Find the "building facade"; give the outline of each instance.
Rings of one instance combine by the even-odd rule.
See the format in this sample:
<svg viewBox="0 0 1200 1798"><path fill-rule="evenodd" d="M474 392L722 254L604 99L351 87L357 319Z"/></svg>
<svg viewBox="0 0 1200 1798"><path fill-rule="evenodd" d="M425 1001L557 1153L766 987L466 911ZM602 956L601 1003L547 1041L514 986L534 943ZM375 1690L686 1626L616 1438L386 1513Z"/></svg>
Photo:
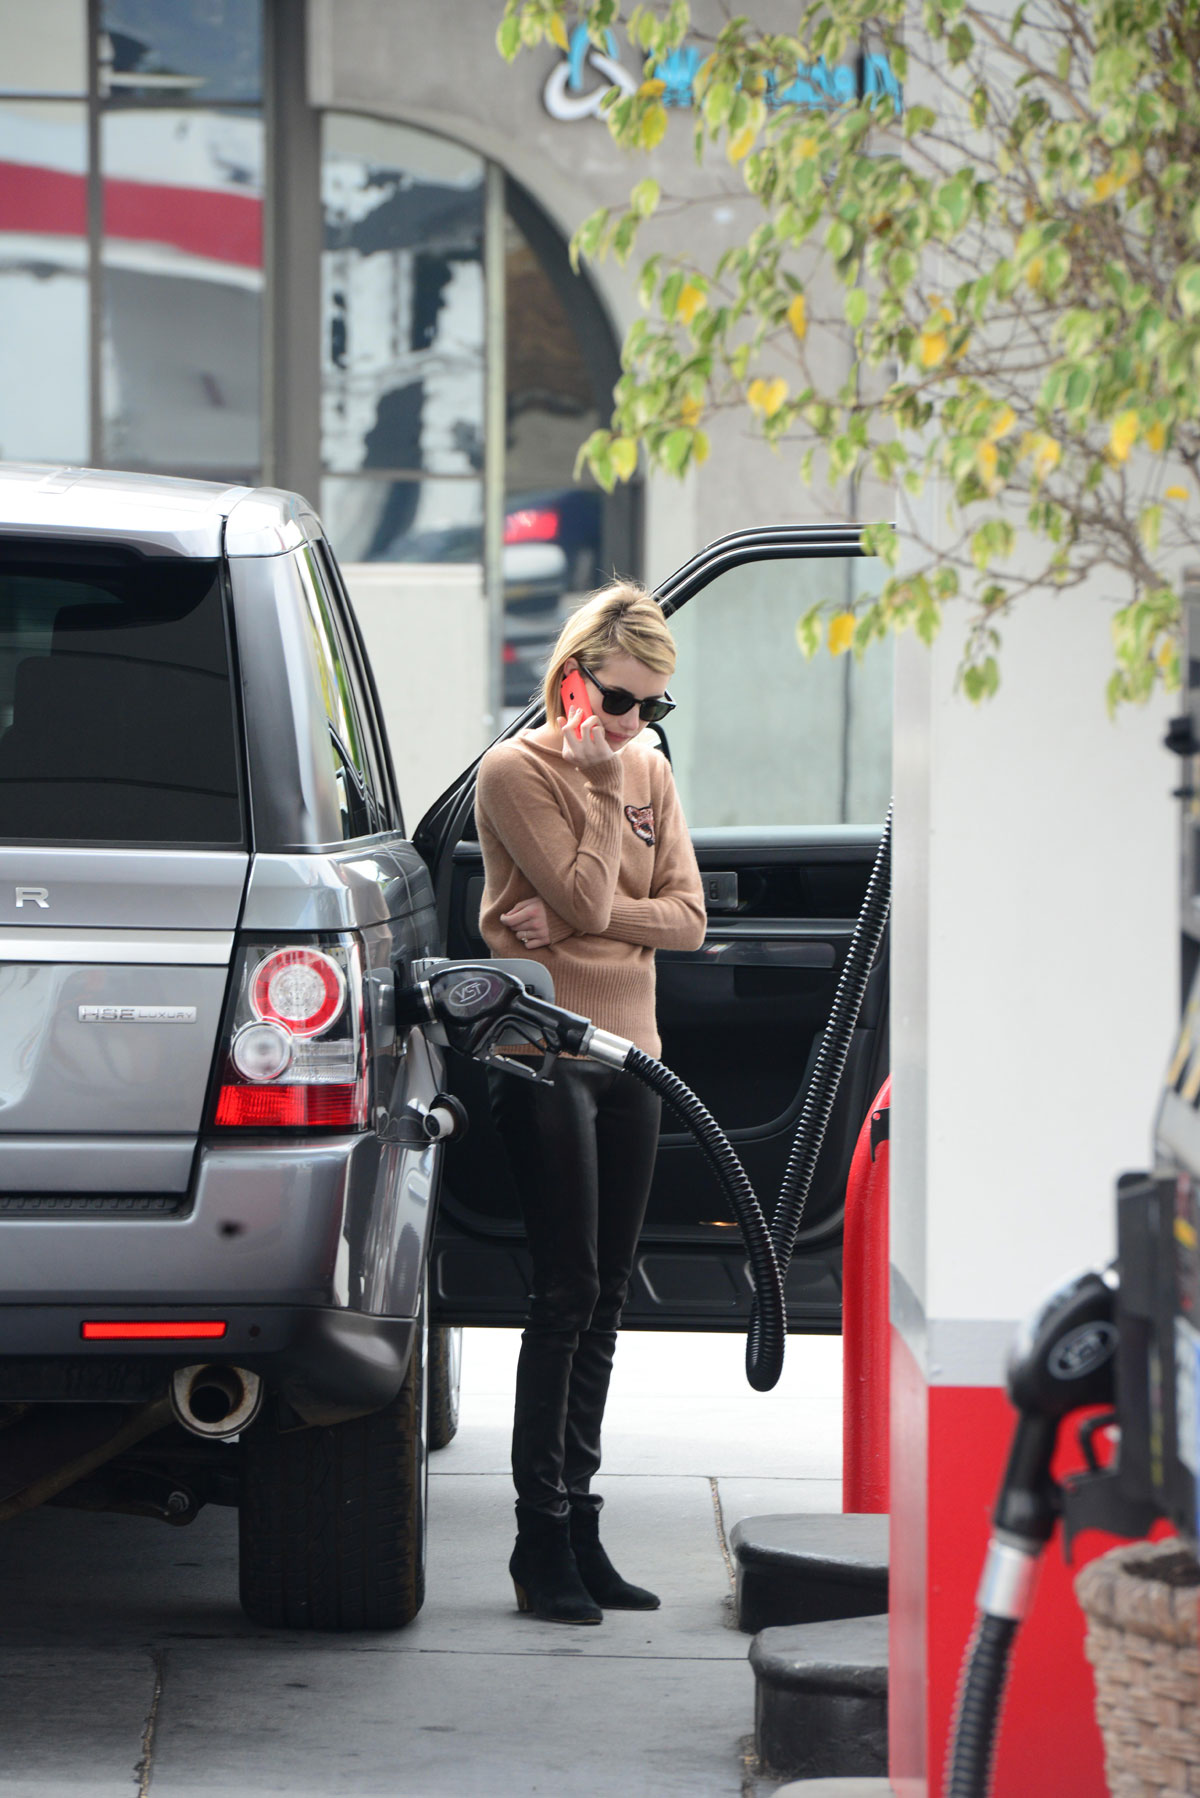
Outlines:
<svg viewBox="0 0 1200 1798"><path fill-rule="evenodd" d="M538 684L546 651L570 605L613 572L656 581L718 534L761 523L855 516L853 494L805 490L794 459L751 441L744 412L715 416L710 460L682 482L652 475L607 495L573 471L579 444L608 417L624 333L638 311L631 269L571 270L569 232L597 205L620 205L637 174L598 116L602 92L641 79L638 57L614 38L605 56L576 34L566 55L547 47L507 67L496 52L493 0L88 0L0 1L0 457L97 465L297 488L317 503L344 566L381 674L410 821ZM812 719L785 771L764 759L767 816L786 803L797 823L878 819L887 793L890 659L803 662L794 642L798 597L760 598L753 628L778 634L772 688L754 699ZM650 165L669 200L644 232L644 252L717 254L747 230L748 202L737 170L693 157L692 84L702 49L686 44L667 70L671 128ZM857 68L802 70L781 100L828 107L863 82L885 89L887 68L868 58ZM711 687L725 673L746 621L707 635ZM738 798L712 796L710 821L745 822Z"/></svg>

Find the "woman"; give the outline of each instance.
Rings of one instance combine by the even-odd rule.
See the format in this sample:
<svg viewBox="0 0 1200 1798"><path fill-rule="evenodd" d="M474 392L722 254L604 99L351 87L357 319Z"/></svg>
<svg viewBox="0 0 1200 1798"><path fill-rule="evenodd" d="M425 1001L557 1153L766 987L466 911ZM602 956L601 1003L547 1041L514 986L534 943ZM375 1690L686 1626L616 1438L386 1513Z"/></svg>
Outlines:
<svg viewBox="0 0 1200 1798"><path fill-rule="evenodd" d="M598 593L567 621L554 648L544 687L547 723L491 748L480 763L476 818L486 871L481 931L497 956L533 956L551 971L558 1003L659 1056L654 1000L656 948L695 949L704 940L705 914L699 874L666 757L637 739L644 726L674 709L665 689L675 663L674 644L658 606L641 587L622 581ZM600 1497L589 1489L600 1462L600 1433L619 1321L650 1187L658 1138L660 1100L629 1074L580 1059L559 1058L551 1086L503 1073L492 1074L496 1116L517 1178L533 1267L533 1291L518 1364L512 1457L518 1534L510 1565L520 1608L557 1623L600 1623L603 1608L657 1609L657 1596L620 1578L599 1542ZM562 681L579 672L592 713L560 704Z"/></svg>

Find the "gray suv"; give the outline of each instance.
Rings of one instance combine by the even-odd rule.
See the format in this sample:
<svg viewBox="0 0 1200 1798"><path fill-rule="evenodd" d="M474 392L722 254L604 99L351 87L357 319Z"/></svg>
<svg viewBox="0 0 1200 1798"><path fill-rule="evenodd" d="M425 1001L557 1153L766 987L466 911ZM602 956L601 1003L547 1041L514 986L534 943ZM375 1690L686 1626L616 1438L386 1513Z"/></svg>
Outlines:
<svg viewBox="0 0 1200 1798"><path fill-rule="evenodd" d="M318 519L292 494L66 469L8 466L0 474L0 1519L47 1500L188 1521L206 1501L239 1505L242 1605L259 1624L328 1628L391 1627L411 1619L423 1601L426 1458L426 1271L438 1165L440 1052L392 1024L394 981L439 947L430 874L405 837L380 710L358 630Z"/></svg>
<svg viewBox="0 0 1200 1798"><path fill-rule="evenodd" d="M422 1603L426 1450L454 1432L456 1326L520 1326L530 1271L516 1189L490 1114L485 1069L393 1024L395 990L431 954L479 961L483 861L474 826L474 768L465 769L406 837L369 666L321 524L295 495L69 470L0 469L0 1520L42 1501L130 1511L186 1524L204 1502L239 1506L244 1608L263 1624L347 1629L405 1623ZM657 955L657 1004L664 1057L723 1123L760 1195L777 1192L880 840L880 827L766 816L755 798L753 815L704 824L688 804L710 920L702 948ZM807 604L871 577L857 525L793 524L742 530L708 545L657 589L680 641L681 773L700 738L685 722L719 713L737 726L739 762L716 733L701 733L721 764L744 765L746 717L757 697L801 678L782 655ZM632 1328L743 1331L752 1302L743 1247L695 1139L667 1118L624 1319ZM786 1288L791 1330L840 1329L842 1200L858 1130L888 1069L887 945L872 974L816 1170ZM758 702L773 745L779 714ZM538 721L536 701L508 729Z"/></svg>

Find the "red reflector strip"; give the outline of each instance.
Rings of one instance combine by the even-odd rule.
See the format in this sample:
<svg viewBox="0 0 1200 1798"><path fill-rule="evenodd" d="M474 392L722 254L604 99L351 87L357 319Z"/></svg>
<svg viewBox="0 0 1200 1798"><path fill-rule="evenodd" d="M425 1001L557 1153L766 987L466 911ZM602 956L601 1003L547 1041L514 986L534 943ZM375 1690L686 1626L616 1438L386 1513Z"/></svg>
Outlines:
<svg viewBox="0 0 1200 1798"><path fill-rule="evenodd" d="M215 1122L218 1127L266 1128L361 1127L366 1123L365 1082L314 1086L295 1084L264 1083L260 1085L223 1085L216 1104Z"/></svg>
<svg viewBox="0 0 1200 1798"><path fill-rule="evenodd" d="M151 1320L143 1321L120 1320L116 1321L85 1321L80 1328L83 1340L134 1340L143 1339L166 1340L207 1339L224 1338L228 1324L218 1320L174 1321Z"/></svg>

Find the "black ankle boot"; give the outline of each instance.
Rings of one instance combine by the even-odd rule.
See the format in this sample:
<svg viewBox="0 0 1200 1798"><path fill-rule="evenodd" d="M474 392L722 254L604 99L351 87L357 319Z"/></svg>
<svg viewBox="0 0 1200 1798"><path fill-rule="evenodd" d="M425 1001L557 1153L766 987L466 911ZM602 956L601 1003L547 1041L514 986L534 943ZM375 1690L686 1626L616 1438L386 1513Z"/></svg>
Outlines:
<svg viewBox="0 0 1200 1798"><path fill-rule="evenodd" d="M572 1506L570 1514L570 1540L579 1574L588 1592L597 1603L607 1609L652 1610L659 1608L661 1599L653 1592L625 1581L612 1564L599 1539L599 1511L593 1507Z"/></svg>
<svg viewBox="0 0 1200 1798"><path fill-rule="evenodd" d="M582 1580L571 1548L569 1519L528 1511L518 1504L518 1534L509 1565L519 1609L546 1621L575 1624L599 1624L604 1617Z"/></svg>

